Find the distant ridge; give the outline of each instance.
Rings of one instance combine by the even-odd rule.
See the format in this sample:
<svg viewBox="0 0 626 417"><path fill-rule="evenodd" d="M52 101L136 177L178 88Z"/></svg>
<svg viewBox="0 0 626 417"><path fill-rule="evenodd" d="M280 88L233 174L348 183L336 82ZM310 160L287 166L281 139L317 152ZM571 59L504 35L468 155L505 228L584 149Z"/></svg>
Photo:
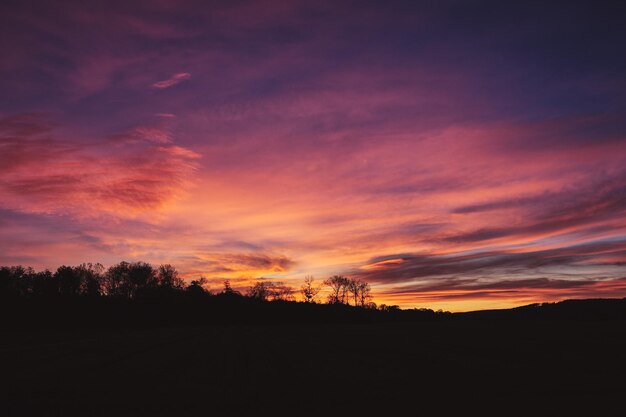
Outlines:
<svg viewBox="0 0 626 417"><path fill-rule="evenodd" d="M619 320L626 319L626 298L615 299L611 298L600 298L596 299L569 299L558 302L548 303L536 303L508 309L481 310L458 313L453 313L453 317L457 318L480 319L562 319L585 320L612 319Z"/></svg>

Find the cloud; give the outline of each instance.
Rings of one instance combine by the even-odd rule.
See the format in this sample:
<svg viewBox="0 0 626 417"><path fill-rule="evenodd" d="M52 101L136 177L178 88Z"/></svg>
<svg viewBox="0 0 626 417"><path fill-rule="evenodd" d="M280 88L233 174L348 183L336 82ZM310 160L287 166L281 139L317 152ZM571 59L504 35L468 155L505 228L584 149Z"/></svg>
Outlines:
<svg viewBox="0 0 626 417"><path fill-rule="evenodd" d="M187 79L192 78L190 73L183 72L181 73L176 73L169 79L156 82L151 86L154 88L161 89L165 89L173 86Z"/></svg>
<svg viewBox="0 0 626 417"><path fill-rule="evenodd" d="M496 211L500 213L511 210L515 213L523 213L523 221L516 224L503 225L498 227L487 227L448 236L443 239L450 242L479 242L502 238L526 236L535 236L548 233L559 233L570 230L582 230L602 222L613 221L626 212L626 172L619 172L597 178L591 177L584 182L580 182L574 187L568 186L558 191L544 192L537 195L518 198L502 199L485 203L473 204L454 208L451 213L464 215L473 214L486 214Z"/></svg>
<svg viewBox="0 0 626 417"><path fill-rule="evenodd" d="M526 304L559 301L566 299L608 298L622 298L626 292L626 278L618 278L587 280L560 280L541 278L526 280L512 280L498 283L473 285L472 283L461 284L439 289L419 287L413 288L409 287L383 291L383 297L387 297L394 303L435 306L451 308L456 311L465 311L480 308L508 308Z"/></svg>
<svg viewBox="0 0 626 417"><path fill-rule="evenodd" d="M276 273L288 271L296 263L292 260L283 256L272 256L260 254L221 254L217 256L217 261L224 265L231 265L236 266L238 270L262 270Z"/></svg>
<svg viewBox="0 0 626 417"><path fill-rule="evenodd" d="M48 115L40 113L23 113L0 118L0 173L4 174L13 171L23 165L37 166L64 155L75 153L76 149L74 145L69 143L54 143L49 135L54 126Z"/></svg>
<svg viewBox="0 0 626 417"><path fill-rule="evenodd" d="M213 252L209 253L197 252L179 258L179 261L186 265L186 275L191 276L196 276L201 275L215 282L220 282L225 279L233 279L243 285L254 279L268 275L283 274L291 271L297 263L292 259L284 255L264 253L262 249L256 248L255 252L236 253L230 252Z"/></svg>
<svg viewBox="0 0 626 417"><path fill-rule="evenodd" d="M164 128L156 126L138 126L125 132L112 135L108 138L113 142L134 144L132 143L147 142L151 142L161 144L169 144L172 140L169 132Z"/></svg>
<svg viewBox="0 0 626 417"><path fill-rule="evenodd" d="M502 288L520 285L547 286L564 282L563 277L573 286L577 282L585 283L589 279L606 278L621 271L626 264L626 240L615 240L611 241L599 241L553 249L518 251L506 250L451 254L395 254L373 258L359 268L351 270L349 273L374 283L395 284L406 284L413 290L435 291L469 287L473 289L482 289L481 285L491 288ZM539 275L539 278L528 278ZM553 278L545 277L552 274Z"/></svg>
<svg viewBox="0 0 626 417"><path fill-rule="evenodd" d="M111 147L109 142L97 142L79 141L59 138L42 116L28 114L8 117L0 120L0 171L0 194L2 207L30 212L51 213L72 213L76 215L96 215L103 213L124 217L161 209L182 194L191 180L194 164L199 155L192 150L172 144L170 133L163 128L151 126L139 126L124 134L114 135L113 139L117 146Z"/></svg>
<svg viewBox="0 0 626 417"><path fill-rule="evenodd" d="M626 293L626 279L623 274L626 263L626 239L588 243L555 249L513 252L504 250L478 253L438 254L395 254L373 258L360 267L346 272L352 276L361 278L373 283L380 297L392 303L438 307L460 311L481 308L504 308L524 304L574 298L623 297Z"/></svg>

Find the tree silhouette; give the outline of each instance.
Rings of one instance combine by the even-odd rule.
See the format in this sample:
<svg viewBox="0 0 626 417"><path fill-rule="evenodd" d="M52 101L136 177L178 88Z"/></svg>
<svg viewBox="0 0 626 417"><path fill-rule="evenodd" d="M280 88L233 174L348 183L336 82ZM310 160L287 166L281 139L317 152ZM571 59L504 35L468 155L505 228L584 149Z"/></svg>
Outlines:
<svg viewBox="0 0 626 417"><path fill-rule="evenodd" d="M72 316L69 312L75 305L86 306L82 301L76 304L72 301L81 297L98 298L103 300L91 304L102 320L109 320L109 316L122 317L130 311L140 311L129 307L137 301L150 299L148 303L138 301L137 306L151 305L156 306L189 305L194 314L205 308L229 308L236 306L228 320L243 321L255 316L259 311L286 312L288 317L294 310L294 289L283 282L261 279L250 287L244 297L232 287L229 279L224 280L224 289L215 296L203 288L207 281L204 277L193 281L187 285L173 265L165 264L155 267L148 263L122 261L106 269L100 264L83 263L77 266L61 265L53 274L48 270L38 271L24 266L0 267L0 299L7 300L32 299L44 310L52 307L61 312L66 307L66 317ZM330 288L328 303L375 309L369 284L361 280L335 275L322 282ZM299 291L305 303L315 303L321 288L314 285L314 278L307 275ZM277 309L257 310L259 304L252 299L264 302L279 302ZM156 317L165 317L161 310L154 310ZM382 306L379 310L394 311L394 307ZM300 310L310 315L315 309ZM109 308L121 308L114 314ZM203 302L214 307L201 306ZM58 300L68 301L59 305ZM106 300L117 299L112 302Z"/></svg>
<svg viewBox="0 0 626 417"><path fill-rule="evenodd" d="M104 276L102 286L105 295L112 297L123 297L130 298L128 292L127 285L129 270L129 263L123 261L108 268Z"/></svg>
<svg viewBox="0 0 626 417"><path fill-rule="evenodd" d="M149 263L140 262L130 263L123 261L118 264L111 266L107 271L103 280L103 287L105 294L110 296L131 299L135 298L138 294L150 288L156 287L158 283L156 273L153 267Z"/></svg>
<svg viewBox="0 0 626 417"><path fill-rule="evenodd" d="M370 285L366 282L357 279L353 279L339 275L335 275L324 281L323 284L330 287L330 293L328 297L328 302L331 304L344 304L365 307L371 302L372 298Z"/></svg>
<svg viewBox="0 0 626 417"><path fill-rule="evenodd" d="M273 300L288 301L295 301L294 292L293 288L281 282L275 282L271 287L270 293Z"/></svg>
<svg viewBox="0 0 626 417"><path fill-rule="evenodd" d="M188 293L195 296L200 296L209 295L212 293L204 288L204 287L208 282L207 278L201 277L196 280L192 280L190 284L186 289Z"/></svg>
<svg viewBox="0 0 626 417"><path fill-rule="evenodd" d="M233 289L232 287L229 279L225 279L223 283L223 288L221 294L227 296L241 296L240 292Z"/></svg>
<svg viewBox="0 0 626 417"><path fill-rule="evenodd" d="M104 269L103 265L99 264L84 263L75 268L78 272L81 278L81 294L89 296L100 296Z"/></svg>
<svg viewBox="0 0 626 417"><path fill-rule="evenodd" d="M324 281L324 285L330 287L331 292L328 297L328 304L334 304L339 303L344 304L346 299L346 294L347 292L346 287L349 281L346 277L340 275L336 275L331 277Z"/></svg>
<svg viewBox="0 0 626 417"><path fill-rule="evenodd" d="M7 297L18 296L16 273L14 272L16 267L0 267L0 296Z"/></svg>
<svg viewBox="0 0 626 417"><path fill-rule="evenodd" d="M130 264L128 278L129 298L133 298L139 293L153 289L158 286L158 283L155 270L150 264L142 262L138 262Z"/></svg>
<svg viewBox="0 0 626 417"><path fill-rule="evenodd" d="M41 296L48 297L58 295L58 287L57 282L52 273L48 270L36 272L33 271L21 279L27 280L29 288L28 292L33 296Z"/></svg>
<svg viewBox="0 0 626 417"><path fill-rule="evenodd" d="M169 264L159 265L157 272L156 279L157 277L157 285L162 288L177 290L181 290L185 288L185 284L184 280L180 277L178 271L171 265Z"/></svg>
<svg viewBox="0 0 626 417"><path fill-rule="evenodd" d="M364 307L371 301L371 289L368 283L360 280L349 280L348 287L351 293L353 301L355 306L359 306Z"/></svg>
<svg viewBox="0 0 626 417"><path fill-rule="evenodd" d="M293 289L281 282L261 281L256 283L248 289L247 296L256 299L266 301L270 300L275 301L279 300L284 301L294 301Z"/></svg>
<svg viewBox="0 0 626 417"><path fill-rule="evenodd" d="M314 280L313 276L305 276L304 283L301 287L300 292L302 295L304 302L311 303L316 302L316 298L320 290L321 289L313 285Z"/></svg>
<svg viewBox="0 0 626 417"><path fill-rule="evenodd" d="M265 301L269 299L271 294L271 282L256 282L253 286L249 288L247 292L247 296L254 299Z"/></svg>
<svg viewBox="0 0 626 417"><path fill-rule="evenodd" d="M58 293L63 296L75 296L80 293L81 285L81 277L73 267L67 266L60 266L57 270L54 275L54 279L56 280L58 287Z"/></svg>
<svg viewBox="0 0 626 417"><path fill-rule="evenodd" d="M32 288L33 276L35 274L34 270L30 267L25 268L21 266L14 267L14 275L15 285L16 291L18 295L28 296L33 294Z"/></svg>

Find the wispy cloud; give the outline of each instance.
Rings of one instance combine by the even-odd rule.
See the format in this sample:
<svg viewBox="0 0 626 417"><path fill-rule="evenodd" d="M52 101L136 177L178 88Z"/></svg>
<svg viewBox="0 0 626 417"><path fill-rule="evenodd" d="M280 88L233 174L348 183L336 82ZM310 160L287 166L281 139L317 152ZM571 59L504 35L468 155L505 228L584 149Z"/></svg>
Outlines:
<svg viewBox="0 0 626 417"><path fill-rule="evenodd" d="M192 78L190 73L183 72L181 73L176 73L169 79L156 82L152 85L153 88L162 89L168 88L173 86L187 79Z"/></svg>
<svg viewBox="0 0 626 417"><path fill-rule="evenodd" d="M95 215L102 211L121 216L126 216L161 208L181 194L190 180L194 167L193 161L200 156L193 151L173 144L170 136L165 128L151 127L135 127L131 132L112 136L118 146L112 148L109 141L87 143L58 137L43 116L29 114L8 117L0 120L1 177L0 182L0 193L3 207L33 212L51 212Z"/></svg>
<svg viewBox="0 0 626 417"><path fill-rule="evenodd" d="M389 283L412 283L416 286L433 279L443 283L441 288L453 286L448 282L438 277L459 277L459 283L468 278L476 277L496 282L538 274L551 275L558 279L567 277L589 278L596 276L605 276L607 270L597 267L623 267L626 263L622 258L626 252L626 240L608 240L543 250L521 249L503 249L470 253L436 254L395 254L373 258L358 269L351 271L352 273L374 282Z"/></svg>
<svg viewBox="0 0 626 417"><path fill-rule="evenodd" d="M256 248L256 252L245 252L235 253L226 251L206 252L198 251L178 259L186 265L186 275L191 276L201 275L213 282L220 283L225 279L231 279L237 282L237 286L247 285L252 281L263 276L290 273L298 263L285 255L264 252L264 248Z"/></svg>

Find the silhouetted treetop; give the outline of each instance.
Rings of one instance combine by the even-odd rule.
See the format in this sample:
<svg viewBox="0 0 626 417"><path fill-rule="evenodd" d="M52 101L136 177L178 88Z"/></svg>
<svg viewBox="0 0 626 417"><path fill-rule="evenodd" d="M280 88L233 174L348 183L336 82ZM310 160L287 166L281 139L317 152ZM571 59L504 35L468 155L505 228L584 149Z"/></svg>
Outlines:
<svg viewBox="0 0 626 417"><path fill-rule="evenodd" d="M309 303L313 303L317 301L317 296L320 291L319 287L314 286L314 280L313 276L305 276L304 283L301 287L300 291L303 297L303 301Z"/></svg>
<svg viewBox="0 0 626 417"><path fill-rule="evenodd" d="M330 293L328 296L328 302L332 304L343 304L364 307L368 306L372 299L371 289L368 283L361 280L349 278L341 275L335 275L324 281L324 284L330 288Z"/></svg>

